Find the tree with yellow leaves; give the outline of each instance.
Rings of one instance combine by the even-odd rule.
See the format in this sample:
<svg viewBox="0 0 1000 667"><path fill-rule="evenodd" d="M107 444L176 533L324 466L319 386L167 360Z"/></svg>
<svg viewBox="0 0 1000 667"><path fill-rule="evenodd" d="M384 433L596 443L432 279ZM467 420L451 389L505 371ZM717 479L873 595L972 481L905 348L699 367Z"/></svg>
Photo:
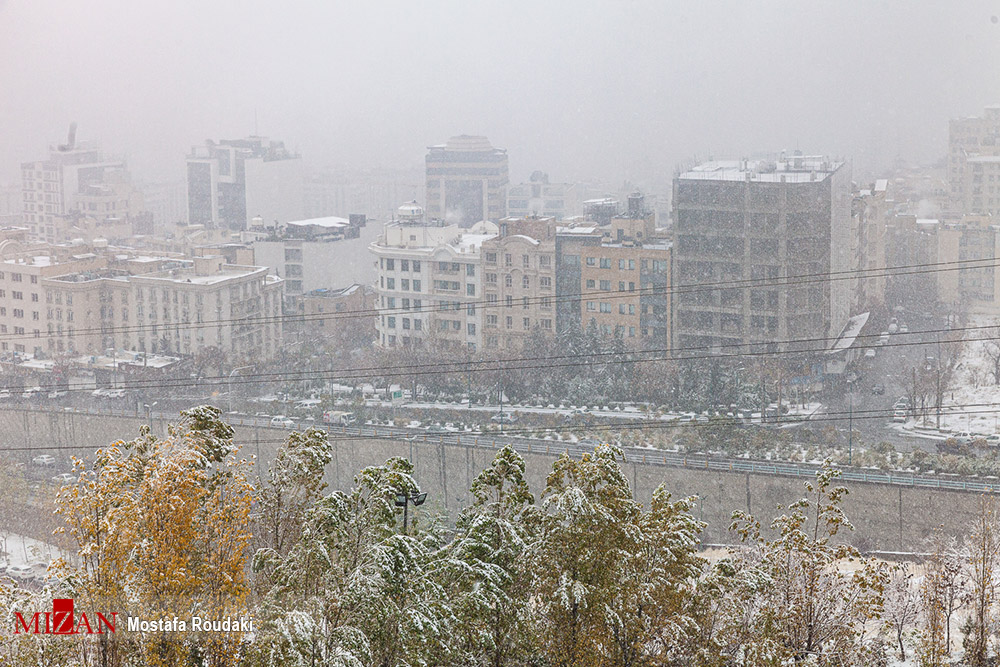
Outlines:
<svg viewBox="0 0 1000 667"><path fill-rule="evenodd" d="M77 596L86 608L114 610L149 620L164 618L219 617L246 613L248 589L245 575L250 537L249 514L253 488L248 480L248 463L236 457L231 427L221 421L218 409L205 406L183 413L179 424L170 428L165 439L156 439L145 428L137 440L116 443L98 452L92 463L77 462L79 481L62 489L57 500L58 512L66 519L66 530L77 543L80 564L77 570L64 563L61 570L77 583ZM154 666L178 665L197 659L197 664L219 667L236 664L241 637L230 633L223 639L157 632L131 637L119 633L98 635L97 663L103 667L138 664Z"/></svg>

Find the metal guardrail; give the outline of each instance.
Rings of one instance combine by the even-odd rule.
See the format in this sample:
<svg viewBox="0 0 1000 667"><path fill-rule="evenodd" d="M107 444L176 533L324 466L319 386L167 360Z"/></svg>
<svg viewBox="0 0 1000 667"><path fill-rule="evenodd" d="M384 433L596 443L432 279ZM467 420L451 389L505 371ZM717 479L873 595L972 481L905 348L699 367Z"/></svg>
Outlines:
<svg viewBox="0 0 1000 667"><path fill-rule="evenodd" d="M429 433L423 430L371 425L347 426L331 425L320 422L298 421L293 426L299 429L315 427L345 436L397 439L404 438L424 442L498 450L509 443L520 452L556 455L567 453L576 459L593 450L590 446L513 437L476 435L457 433ZM814 479L819 466L784 462L769 462L687 455L632 447L622 447L626 462L704 470ZM980 493L1000 493L1000 479L992 481L954 476L919 475L841 468L840 479L846 481L908 487ZM48 413L101 415L160 420L173 419L178 415L154 411L148 415L138 412L112 408L75 408L71 410L56 410L33 407L18 409L22 411ZM269 418L241 417L226 419L234 426L285 429L271 426Z"/></svg>

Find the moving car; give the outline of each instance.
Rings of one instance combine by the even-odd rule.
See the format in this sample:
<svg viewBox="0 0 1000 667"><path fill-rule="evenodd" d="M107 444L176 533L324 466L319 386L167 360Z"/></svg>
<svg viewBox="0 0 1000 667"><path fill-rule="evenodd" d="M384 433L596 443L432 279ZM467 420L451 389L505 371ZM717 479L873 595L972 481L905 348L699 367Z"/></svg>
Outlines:
<svg viewBox="0 0 1000 667"><path fill-rule="evenodd" d="M55 462L55 458L50 455L40 455L32 458L32 463L36 465L47 466L52 466Z"/></svg>
<svg viewBox="0 0 1000 667"><path fill-rule="evenodd" d="M48 392L47 397L51 399L59 398L68 395L68 392L64 390L55 390Z"/></svg>
<svg viewBox="0 0 1000 667"><path fill-rule="evenodd" d="M899 422L901 423L906 422L907 418L906 411L896 409L894 412L892 420L894 422Z"/></svg>
<svg viewBox="0 0 1000 667"><path fill-rule="evenodd" d="M53 482L60 484L68 484L73 483L77 481L77 477L70 473L62 473L51 478Z"/></svg>
<svg viewBox="0 0 1000 667"><path fill-rule="evenodd" d="M876 353L875 349L871 348L870 348L865 351L864 355L866 359L871 359L875 358L876 354Z"/></svg>
<svg viewBox="0 0 1000 667"><path fill-rule="evenodd" d="M274 427L285 428L292 428L294 424L293 420L283 415L278 415L271 418L270 422L270 426Z"/></svg>
<svg viewBox="0 0 1000 667"><path fill-rule="evenodd" d="M491 421L495 423L500 423L505 424L514 423L518 421L518 417L514 414L510 413L502 413L498 412L491 417Z"/></svg>
<svg viewBox="0 0 1000 667"><path fill-rule="evenodd" d="M31 387L24 390L21 395L22 398L29 399L33 398L42 393L41 387Z"/></svg>

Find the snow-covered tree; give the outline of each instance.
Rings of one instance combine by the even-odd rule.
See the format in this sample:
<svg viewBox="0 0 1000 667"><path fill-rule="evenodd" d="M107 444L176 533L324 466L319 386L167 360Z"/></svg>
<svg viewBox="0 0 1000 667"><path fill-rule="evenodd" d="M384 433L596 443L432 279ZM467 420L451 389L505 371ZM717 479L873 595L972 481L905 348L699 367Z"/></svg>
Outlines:
<svg viewBox="0 0 1000 667"><path fill-rule="evenodd" d="M834 541L840 530L852 528L840 505L848 489L832 485L839 473L827 463L817 474L816 482L806 482L807 497L792 504L769 525L776 536L769 540L762 532L758 519L736 511L733 525L744 545L725 566L731 573L727 585L731 591L723 634L728 642L727 652L742 664L755 665L785 664L781 661L817 660L824 664L833 655L844 664L870 664L880 648L868 622L881 616L886 574L873 560L862 559L856 548ZM852 572L841 571L841 564L860 560L860 566Z"/></svg>

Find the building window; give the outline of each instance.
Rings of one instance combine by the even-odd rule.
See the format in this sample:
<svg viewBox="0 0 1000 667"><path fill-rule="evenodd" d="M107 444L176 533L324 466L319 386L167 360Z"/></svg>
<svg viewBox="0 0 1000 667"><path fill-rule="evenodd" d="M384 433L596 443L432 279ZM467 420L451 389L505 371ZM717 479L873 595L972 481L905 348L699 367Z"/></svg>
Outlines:
<svg viewBox="0 0 1000 667"><path fill-rule="evenodd" d="M486 283L491 284L496 284L497 280L497 273L487 273L485 276Z"/></svg>
<svg viewBox="0 0 1000 667"><path fill-rule="evenodd" d="M419 272L421 269L421 262L418 260L412 260L412 271L415 272Z"/></svg>
<svg viewBox="0 0 1000 667"><path fill-rule="evenodd" d="M522 288L525 289L529 289L530 287L530 280L529 276L523 276L522 279Z"/></svg>
<svg viewBox="0 0 1000 667"><path fill-rule="evenodd" d="M552 328L552 320L550 319L542 319L541 321L541 325L543 329L547 330L551 330Z"/></svg>
<svg viewBox="0 0 1000 667"><path fill-rule="evenodd" d="M408 318L402 318L402 329L407 330L411 329L410 328L410 319Z"/></svg>
<svg viewBox="0 0 1000 667"><path fill-rule="evenodd" d="M409 271L409 260L403 259L400 263L400 270L405 272Z"/></svg>
<svg viewBox="0 0 1000 667"><path fill-rule="evenodd" d="M586 309L588 312L592 312L596 311L596 303L592 301L588 301L587 303L586 301Z"/></svg>
<svg viewBox="0 0 1000 667"><path fill-rule="evenodd" d="M611 289L611 281L609 280L601 280L600 283L600 290L605 291L610 291Z"/></svg>
<svg viewBox="0 0 1000 667"><path fill-rule="evenodd" d="M466 275L470 277L474 277L475 275L475 265L470 263L466 265Z"/></svg>
<svg viewBox="0 0 1000 667"><path fill-rule="evenodd" d="M505 286L508 287L512 287L512 277L510 274L506 274L508 275L505 275Z"/></svg>
<svg viewBox="0 0 1000 667"><path fill-rule="evenodd" d="M390 317L387 317L387 327L390 328L395 328L396 326L396 318L392 316L388 316Z"/></svg>
<svg viewBox="0 0 1000 667"><path fill-rule="evenodd" d="M526 330L530 330L530 318L525 317L524 319L523 317L523 329Z"/></svg>
<svg viewBox="0 0 1000 667"><path fill-rule="evenodd" d="M505 262L505 266L509 267L512 266L512 258L511 254L507 253L504 257Z"/></svg>
<svg viewBox="0 0 1000 667"><path fill-rule="evenodd" d="M611 304L606 302L601 302L600 305L600 312L603 313L610 313L612 312L611 308Z"/></svg>
<svg viewBox="0 0 1000 667"><path fill-rule="evenodd" d="M493 252L489 252L485 254L485 258L486 262L491 264L495 264L497 260L497 253Z"/></svg>
<svg viewBox="0 0 1000 667"><path fill-rule="evenodd" d="M529 298L527 297L523 297L522 301L523 309L528 309L529 307Z"/></svg>
<svg viewBox="0 0 1000 667"><path fill-rule="evenodd" d="M467 331L468 335L475 335L476 331L476 325L473 323L468 323L467 326Z"/></svg>
<svg viewBox="0 0 1000 667"><path fill-rule="evenodd" d="M476 289L474 284L467 284L466 288L467 296L475 296L476 292Z"/></svg>
<svg viewBox="0 0 1000 667"><path fill-rule="evenodd" d="M523 268L529 268L530 266L530 259L529 255L523 255L522 258L522 264Z"/></svg>
<svg viewBox="0 0 1000 667"><path fill-rule="evenodd" d="M508 329L512 329L513 324L513 320L511 316L507 316L506 319L506 328Z"/></svg>
<svg viewBox="0 0 1000 667"><path fill-rule="evenodd" d="M395 282L394 278L390 277L386 278L386 289L392 290L395 289Z"/></svg>
<svg viewBox="0 0 1000 667"><path fill-rule="evenodd" d="M420 292L421 290L421 281L416 279L412 280L412 291L416 292Z"/></svg>
<svg viewBox="0 0 1000 667"><path fill-rule="evenodd" d="M394 270L395 266L394 259L389 258L385 260L385 266L386 270Z"/></svg>
<svg viewBox="0 0 1000 667"><path fill-rule="evenodd" d="M595 280L591 279L587 279L589 280L586 280L586 286L588 289L592 289L596 288L596 284ZM546 279L542 278L543 282Z"/></svg>
<svg viewBox="0 0 1000 667"><path fill-rule="evenodd" d="M413 321L413 330L418 331L422 330L422 321L419 319L414 318Z"/></svg>
<svg viewBox="0 0 1000 667"><path fill-rule="evenodd" d="M604 257L600 258L600 268L605 269L610 269L611 267L611 259L609 258L602 258Z"/></svg>
<svg viewBox="0 0 1000 667"><path fill-rule="evenodd" d="M618 291L620 292L624 292L625 290L625 282L623 281L619 281Z"/></svg>
<svg viewBox="0 0 1000 667"><path fill-rule="evenodd" d="M409 283L409 279L401 279L400 283L401 289L401 290L406 291L408 291L410 286Z"/></svg>
<svg viewBox="0 0 1000 667"><path fill-rule="evenodd" d="M587 257L586 260L586 266L591 267L596 266L596 258L592 257Z"/></svg>

